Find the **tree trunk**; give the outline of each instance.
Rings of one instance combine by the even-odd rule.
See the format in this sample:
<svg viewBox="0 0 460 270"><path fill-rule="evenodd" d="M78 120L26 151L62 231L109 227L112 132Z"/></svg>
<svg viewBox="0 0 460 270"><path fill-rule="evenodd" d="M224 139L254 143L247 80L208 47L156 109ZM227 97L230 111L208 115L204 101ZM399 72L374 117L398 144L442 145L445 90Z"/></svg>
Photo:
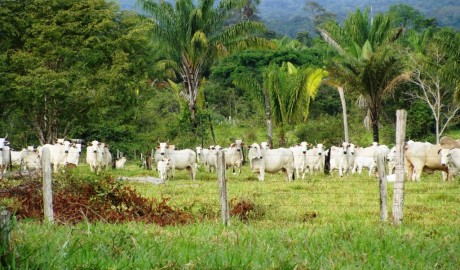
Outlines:
<svg viewBox="0 0 460 270"><path fill-rule="evenodd" d="M379 143L379 113L377 109L373 108L371 108L371 118L373 133L373 142L375 142Z"/></svg>
<svg viewBox="0 0 460 270"><path fill-rule="evenodd" d="M345 99L344 95L344 91L343 87L338 87L338 89L342 106L343 116L344 134L345 138L345 142L349 142L349 136L347 118L347 112Z"/></svg>
<svg viewBox="0 0 460 270"><path fill-rule="evenodd" d="M265 109L266 119L267 129L267 133L268 141L269 145L273 146L273 132L271 116L271 108L269 94L267 89L264 89L264 93Z"/></svg>

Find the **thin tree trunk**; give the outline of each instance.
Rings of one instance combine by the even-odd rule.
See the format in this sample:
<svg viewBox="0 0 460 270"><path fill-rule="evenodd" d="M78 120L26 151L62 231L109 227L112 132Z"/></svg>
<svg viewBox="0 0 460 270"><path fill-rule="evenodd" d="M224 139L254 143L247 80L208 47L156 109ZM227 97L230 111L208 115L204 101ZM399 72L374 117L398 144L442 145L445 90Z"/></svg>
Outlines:
<svg viewBox="0 0 460 270"><path fill-rule="evenodd" d="M373 142L375 142L379 143L379 113L377 109L371 108L371 118L373 133Z"/></svg>
<svg viewBox="0 0 460 270"><path fill-rule="evenodd" d="M271 116L271 108L268 90L266 89L264 89L264 93L265 109L266 116L267 132L268 141L269 145L273 146L273 132Z"/></svg>
<svg viewBox="0 0 460 270"><path fill-rule="evenodd" d="M213 144L216 145L217 143L216 144L216 139L212 123L211 117L209 114L208 117L210 128L211 133L213 141Z"/></svg>
<svg viewBox="0 0 460 270"><path fill-rule="evenodd" d="M344 94L344 90L342 86L338 87L338 91L339 93L342 106L343 116L344 134L345 138L345 142L349 142L349 136L347 118L347 112L345 99Z"/></svg>

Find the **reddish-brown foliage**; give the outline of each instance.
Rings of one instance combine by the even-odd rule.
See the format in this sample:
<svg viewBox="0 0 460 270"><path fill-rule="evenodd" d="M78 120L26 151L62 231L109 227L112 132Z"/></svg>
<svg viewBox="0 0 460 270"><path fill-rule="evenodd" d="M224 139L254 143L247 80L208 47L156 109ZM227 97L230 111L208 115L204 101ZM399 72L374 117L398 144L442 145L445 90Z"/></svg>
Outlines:
<svg viewBox="0 0 460 270"><path fill-rule="evenodd" d="M251 213L254 214L255 207L254 203L244 200L236 201L236 199L232 199L230 203L232 206L230 213L231 216L235 216L239 218L240 220L247 221L249 218Z"/></svg>
<svg viewBox="0 0 460 270"><path fill-rule="evenodd" d="M191 214L181 210L175 209L168 205L168 198L163 198L160 200L145 198L141 196L132 188L127 186L123 186L118 182L111 178L107 178L96 183L82 183L77 186L67 185L53 185L53 207L54 217L57 222L66 224L79 222L84 220L91 221L104 221L112 223L131 221L139 221L147 223L155 223L162 226L180 224L184 224L190 221L192 217ZM41 220L43 217L43 200L41 182L33 182L25 183L8 189L0 190L0 199L5 198L16 198L19 204L16 210L16 215L18 219L27 218L36 218Z"/></svg>

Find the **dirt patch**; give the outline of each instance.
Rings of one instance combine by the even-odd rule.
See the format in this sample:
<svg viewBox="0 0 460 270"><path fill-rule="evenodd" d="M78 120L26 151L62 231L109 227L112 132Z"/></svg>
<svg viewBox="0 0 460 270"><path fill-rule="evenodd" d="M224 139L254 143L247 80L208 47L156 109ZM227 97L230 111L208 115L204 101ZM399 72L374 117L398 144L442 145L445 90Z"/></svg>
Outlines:
<svg viewBox="0 0 460 270"><path fill-rule="evenodd" d="M124 186L119 182L109 177L92 183L80 182L77 187L73 183L69 185L53 182L53 204L54 218L57 223L70 224L76 223L86 220L91 222L96 221L105 221L110 223L134 221L139 221L147 223L154 223L164 226L169 225L184 224L190 222L192 218L191 214L185 211L179 209L175 209L168 205L168 198L162 198L159 200L141 197L132 187ZM43 219L43 198L41 182L35 181L29 181L16 186L7 188L0 190L0 199L8 198L17 200L13 210L18 219L29 218Z"/></svg>
<svg viewBox="0 0 460 270"><path fill-rule="evenodd" d="M313 220L318 217L318 213L317 213L313 211L314 212L308 212L304 214L302 218L303 222L308 222Z"/></svg>

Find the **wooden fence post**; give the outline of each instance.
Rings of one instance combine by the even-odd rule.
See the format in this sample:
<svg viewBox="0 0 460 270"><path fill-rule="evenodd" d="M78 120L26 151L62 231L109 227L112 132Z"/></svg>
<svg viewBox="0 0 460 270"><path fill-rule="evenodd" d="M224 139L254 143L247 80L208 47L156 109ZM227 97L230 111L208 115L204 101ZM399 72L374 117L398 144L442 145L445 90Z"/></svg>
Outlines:
<svg viewBox="0 0 460 270"><path fill-rule="evenodd" d="M380 219L382 222L386 222L388 217L387 204L387 182L386 173L385 158L383 153L379 152L377 158L377 162L379 178L380 200Z"/></svg>
<svg viewBox="0 0 460 270"><path fill-rule="evenodd" d="M405 136L406 134L406 125L407 111L403 110L397 110L396 117L397 115L396 130L396 148L395 171L395 175L396 177L394 187L394 197L392 215L392 220L394 225L401 225L403 218L404 192L404 181L405 175L404 168L405 170L404 159Z"/></svg>
<svg viewBox="0 0 460 270"><path fill-rule="evenodd" d="M230 225L229 212L229 208L227 196L226 179L225 153L222 151L218 151L217 154L217 169L216 169L218 177L219 185L219 190L221 206L223 224L226 226Z"/></svg>
<svg viewBox="0 0 460 270"><path fill-rule="evenodd" d="M0 214L0 251L1 265L4 265L4 262L7 256L10 252L10 243L11 237L12 223L12 219L11 212L7 209L1 209Z"/></svg>
<svg viewBox="0 0 460 270"><path fill-rule="evenodd" d="M44 222L54 223L54 219L52 203L52 173L50 159L50 151L48 147L44 147L42 151L42 158L43 180L43 192L44 214Z"/></svg>

